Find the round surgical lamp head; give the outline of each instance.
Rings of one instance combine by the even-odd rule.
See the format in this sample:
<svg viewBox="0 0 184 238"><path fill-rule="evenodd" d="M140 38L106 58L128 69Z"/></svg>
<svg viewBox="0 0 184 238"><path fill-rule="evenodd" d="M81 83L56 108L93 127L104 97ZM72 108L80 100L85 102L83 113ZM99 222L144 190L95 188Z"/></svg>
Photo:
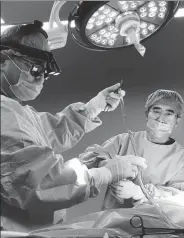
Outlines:
<svg viewBox="0 0 184 238"><path fill-rule="evenodd" d="M159 31L172 19L179 5L179 1L106 1L79 1L74 7L69 17L69 29L70 33L77 43L84 47L94 50L107 50L118 49L138 43L145 40Z"/></svg>

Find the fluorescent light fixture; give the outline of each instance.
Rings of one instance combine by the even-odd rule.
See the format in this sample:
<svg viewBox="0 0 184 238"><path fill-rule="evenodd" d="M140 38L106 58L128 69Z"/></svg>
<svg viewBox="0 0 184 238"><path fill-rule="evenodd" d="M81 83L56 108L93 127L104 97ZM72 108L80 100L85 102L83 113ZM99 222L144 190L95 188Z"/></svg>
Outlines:
<svg viewBox="0 0 184 238"><path fill-rule="evenodd" d="M3 19L1 17L1 24L4 24L5 23Z"/></svg>
<svg viewBox="0 0 184 238"><path fill-rule="evenodd" d="M49 22L43 22L43 28L46 32L49 28ZM1 33L6 29L14 25L2 25L1 28ZM66 20L60 22L62 23L62 24L66 26L68 25L68 21ZM71 22L71 27L75 28L73 27L75 27L75 23L73 22ZM57 25L55 21L53 25L54 28L58 26ZM1 18L1 22L2 24L2 20Z"/></svg>
<svg viewBox="0 0 184 238"><path fill-rule="evenodd" d="M180 17L184 17L184 8L179 8L177 12L175 13L174 17L176 18Z"/></svg>

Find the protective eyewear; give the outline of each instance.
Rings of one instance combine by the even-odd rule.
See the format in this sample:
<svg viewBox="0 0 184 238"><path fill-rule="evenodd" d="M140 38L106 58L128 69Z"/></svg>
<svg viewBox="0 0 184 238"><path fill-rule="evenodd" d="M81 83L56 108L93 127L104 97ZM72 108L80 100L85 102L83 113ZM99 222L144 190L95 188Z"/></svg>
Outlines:
<svg viewBox="0 0 184 238"><path fill-rule="evenodd" d="M36 63L32 64L32 67L30 71L33 76L43 74L45 78L48 78L49 75L58 75L62 72L61 71L52 53L47 51L44 51L34 48L12 42L7 42L2 44L1 47L1 51L4 50L11 49L18 52L23 56L25 56L24 59L25 61L25 57L27 57L32 60L31 61L32 63L34 62Z"/></svg>
<svg viewBox="0 0 184 238"><path fill-rule="evenodd" d="M49 76L47 72L47 63L45 62L38 61L38 60L36 61L29 58L20 56L21 60L29 64L30 66L30 67L29 71L32 76L36 78L38 78L42 76L43 74L46 81L49 77Z"/></svg>

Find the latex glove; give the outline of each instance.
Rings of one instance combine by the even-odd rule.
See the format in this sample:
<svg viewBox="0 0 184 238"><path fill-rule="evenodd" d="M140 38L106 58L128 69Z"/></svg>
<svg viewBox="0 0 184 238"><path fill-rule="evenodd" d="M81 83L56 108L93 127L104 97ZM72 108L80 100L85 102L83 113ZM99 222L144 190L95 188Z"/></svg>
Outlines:
<svg viewBox="0 0 184 238"><path fill-rule="evenodd" d="M127 180L125 181L120 181L111 185L111 189L113 193L120 201L124 199L127 199L132 198L136 200L142 199L144 196L140 187L132 182L132 181Z"/></svg>
<svg viewBox="0 0 184 238"><path fill-rule="evenodd" d="M125 95L125 91L120 89L120 83L117 84L111 87L105 89L101 92L104 96L106 101L106 106L104 110L107 111L114 111L118 106L120 102L120 98L123 98Z"/></svg>
<svg viewBox="0 0 184 238"><path fill-rule="evenodd" d="M120 156L116 155L114 159L108 160L106 165L103 167L90 169L89 172L94 179L97 186L101 186L103 184L109 184L128 178L134 178L137 176L138 172L138 166L143 169L147 168L146 161L144 158L135 156L133 155Z"/></svg>
<svg viewBox="0 0 184 238"><path fill-rule="evenodd" d="M139 157L134 155L130 155L122 156L116 155L114 159L109 160L107 164L104 166L107 168L111 171L112 177L112 182L116 182L125 179L130 178L134 179L137 176L138 172L138 167L140 167L140 169L145 169L147 168L146 161L143 157Z"/></svg>
<svg viewBox="0 0 184 238"><path fill-rule="evenodd" d="M128 181L121 181L117 183L111 185L111 188L113 193L120 201L124 199L127 199L132 198L135 200L141 200L147 201L147 199L143 193L140 186L139 186L135 184L131 181L127 180ZM146 184L145 187L149 194L155 199L159 198L160 196L159 190L152 184Z"/></svg>
<svg viewBox="0 0 184 238"><path fill-rule="evenodd" d="M116 91L119 89L120 85L120 83L118 83L114 85L103 90L95 97L90 100L85 106L91 117L92 118L94 118L98 116L101 112L105 110L105 109L108 104L109 108L108 111L112 111L116 109L119 104L120 100L121 97L125 95L125 92L122 90Z"/></svg>

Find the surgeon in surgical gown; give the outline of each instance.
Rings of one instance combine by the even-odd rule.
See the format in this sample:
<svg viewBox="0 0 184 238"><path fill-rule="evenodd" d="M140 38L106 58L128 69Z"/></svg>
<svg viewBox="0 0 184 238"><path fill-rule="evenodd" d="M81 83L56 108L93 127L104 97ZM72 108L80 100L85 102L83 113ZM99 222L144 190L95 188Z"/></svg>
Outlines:
<svg viewBox="0 0 184 238"><path fill-rule="evenodd" d="M133 177L139 167L146 168L145 159L134 156L129 157L123 156L116 161L110 161L103 168L95 169L89 169L76 158L70 160L65 163L61 153L73 147L82 138L84 134L90 132L102 123L97 115L106 108L107 102L110 106L110 110L114 110L118 106L121 95L116 91L121 85L117 84L102 91L87 103L74 103L55 115L45 112L38 112L28 105L23 105L24 102L35 99L41 92L45 78L46 65L51 62L40 62L38 57L45 56L49 51L46 32L42 30L42 25L39 21L35 21L34 24L30 24L21 26L15 26L4 31L1 37L1 226L4 230L15 231L29 231L37 228L54 224L60 223L65 221L65 209L82 202L98 194L98 190L94 184L99 180L104 184L109 184L113 181L117 181L117 166L122 167L120 174L120 178ZM30 50L36 54L30 55ZM2 48L6 45L7 48Z"/></svg>

